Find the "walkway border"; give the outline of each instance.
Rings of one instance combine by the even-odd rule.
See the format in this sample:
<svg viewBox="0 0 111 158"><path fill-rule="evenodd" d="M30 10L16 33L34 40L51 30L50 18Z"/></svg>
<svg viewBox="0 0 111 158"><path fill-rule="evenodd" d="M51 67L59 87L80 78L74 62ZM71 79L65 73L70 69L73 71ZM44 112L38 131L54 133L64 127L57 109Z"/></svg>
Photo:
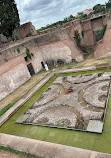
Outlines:
<svg viewBox="0 0 111 158"><path fill-rule="evenodd" d="M77 148L63 145L56 144L42 141L26 138L5 134L1 134L0 132L0 146L3 146L13 148L13 149L28 153L33 154L40 157L49 158L111 158L111 156L110 154L106 154L93 151L82 149Z"/></svg>

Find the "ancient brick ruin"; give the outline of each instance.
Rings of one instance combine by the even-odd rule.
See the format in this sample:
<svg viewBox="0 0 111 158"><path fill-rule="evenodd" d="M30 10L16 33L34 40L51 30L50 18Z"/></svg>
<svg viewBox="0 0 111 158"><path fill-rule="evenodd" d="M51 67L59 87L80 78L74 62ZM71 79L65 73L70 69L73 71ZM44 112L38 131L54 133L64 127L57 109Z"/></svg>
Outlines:
<svg viewBox="0 0 111 158"><path fill-rule="evenodd" d="M11 42L0 48L0 77L1 75L0 82L0 100L1 100L16 89L18 87L24 83L31 77L32 73L30 73L30 69L33 69L33 74L38 72L43 68L43 64L47 63L48 65L49 66L65 64L71 63L77 61L75 62L80 62L84 60L83 55L83 53L77 46L74 39L74 30L78 30L79 33L82 41L82 45L83 45L89 48L95 47L96 41L95 43L94 31L100 30L103 26L107 24L108 26L104 38L101 42L97 44L95 54L94 52L95 58L110 56L110 36L111 32L110 23L110 17L106 15L102 16L96 17L92 19L86 20L81 22L80 20L75 20L71 22L64 25L60 26L57 28L50 29L40 32L40 35L36 34L36 30L34 28L31 23L27 23L14 30L14 35L16 35L20 38L22 38L23 39L17 41ZM32 59L28 58L26 54L27 49L29 50L30 54L33 53L33 55ZM24 38L29 32L31 32L33 36L28 37ZM84 32L84 36L82 36L82 32ZM106 43L107 40L107 45Z"/></svg>
<svg viewBox="0 0 111 158"><path fill-rule="evenodd" d="M29 22L24 24L23 24L18 27L14 29L13 34L13 36L16 36L20 39L26 37L28 34L35 35L37 34L35 27L33 26L31 22Z"/></svg>

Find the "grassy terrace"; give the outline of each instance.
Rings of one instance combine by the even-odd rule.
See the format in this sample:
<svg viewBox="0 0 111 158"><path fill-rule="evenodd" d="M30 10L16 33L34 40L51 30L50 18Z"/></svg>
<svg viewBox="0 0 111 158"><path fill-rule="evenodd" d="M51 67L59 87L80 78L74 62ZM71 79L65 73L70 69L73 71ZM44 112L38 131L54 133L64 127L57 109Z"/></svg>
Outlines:
<svg viewBox="0 0 111 158"><path fill-rule="evenodd" d="M91 133L87 132L83 132L70 130L53 128L37 126L27 125L20 124L16 124L15 122L31 105L49 86L58 76L68 76L84 74L90 73L101 72L106 72L111 71L111 69L103 69L105 70L88 71L72 73L68 74L64 74L56 75L52 78L37 92L12 116L0 127L0 132L2 133L20 136L34 139L44 141L61 144L76 147L86 149L93 150L97 151L111 154L111 109L111 94L110 94L108 107L105 121L103 133L101 134Z"/></svg>

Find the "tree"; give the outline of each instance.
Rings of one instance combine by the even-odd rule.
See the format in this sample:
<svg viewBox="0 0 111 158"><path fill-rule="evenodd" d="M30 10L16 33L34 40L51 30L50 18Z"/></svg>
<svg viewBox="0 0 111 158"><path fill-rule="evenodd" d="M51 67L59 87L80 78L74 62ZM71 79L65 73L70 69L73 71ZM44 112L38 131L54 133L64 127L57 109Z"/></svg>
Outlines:
<svg viewBox="0 0 111 158"><path fill-rule="evenodd" d="M106 2L106 7L107 9L111 8L111 0L109 0L107 4Z"/></svg>
<svg viewBox="0 0 111 158"><path fill-rule="evenodd" d="M8 37L12 36L12 32L14 29L14 28L19 26L20 25L20 21L18 12L16 4L14 0L0 0L0 33L1 33L6 36Z"/></svg>
<svg viewBox="0 0 111 158"><path fill-rule="evenodd" d="M105 5L98 4L93 7L94 13L98 13L106 11L105 10Z"/></svg>
<svg viewBox="0 0 111 158"><path fill-rule="evenodd" d="M73 18L73 15L70 15L70 18Z"/></svg>

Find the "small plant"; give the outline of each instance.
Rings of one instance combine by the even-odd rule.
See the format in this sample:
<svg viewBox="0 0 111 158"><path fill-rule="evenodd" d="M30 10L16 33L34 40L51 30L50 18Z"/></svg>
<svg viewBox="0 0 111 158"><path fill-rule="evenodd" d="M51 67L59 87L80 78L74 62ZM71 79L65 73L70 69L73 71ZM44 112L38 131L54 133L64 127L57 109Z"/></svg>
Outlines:
<svg viewBox="0 0 111 158"><path fill-rule="evenodd" d="M13 41L15 41L15 37L13 35L11 39Z"/></svg>
<svg viewBox="0 0 111 158"><path fill-rule="evenodd" d="M17 47L17 52L20 53L20 49L18 48Z"/></svg>
<svg viewBox="0 0 111 158"><path fill-rule="evenodd" d="M32 33L30 31L27 35L26 33L26 37L28 37L32 35Z"/></svg>
<svg viewBox="0 0 111 158"><path fill-rule="evenodd" d="M40 36L40 31L38 30L37 31L37 32Z"/></svg>
<svg viewBox="0 0 111 158"><path fill-rule="evenodd" d="M77 46L80 46L81 41L80 36L78 30L75 30L74 34L75 38L75 39Z"/></svg>
<svg viewBox="0 0 111 158"><path fill-rule="evenodd" d="M34 57L34 55L35 54L31 53L31 56Z"/></svg>
<svg viewBox="0 0 111 158"><path fill-rule="evenodd" d="M19 39L17 35L15 35L15 40L18 40Z"/></svg>
<svg viewBox="0 0 111 158"><path fill-rule="evenodd" d="M18 40L19 39L17 35L13 36L12 36L11 40L14 41Z"/></svg>
<svg viewBox="0 0 111 158"><path fill-rule="evenodd" d="M27 47L26 49L26 54L29 59L33 59L31 58L34 56L32 52L31 54L30 51Z"/></svg>
<svg viewBox="0 0 111 158"><path fill-rule="evenodd" d="M5 58L4 57L4 61L8 62L7 61L9 60Z"/></svg>

